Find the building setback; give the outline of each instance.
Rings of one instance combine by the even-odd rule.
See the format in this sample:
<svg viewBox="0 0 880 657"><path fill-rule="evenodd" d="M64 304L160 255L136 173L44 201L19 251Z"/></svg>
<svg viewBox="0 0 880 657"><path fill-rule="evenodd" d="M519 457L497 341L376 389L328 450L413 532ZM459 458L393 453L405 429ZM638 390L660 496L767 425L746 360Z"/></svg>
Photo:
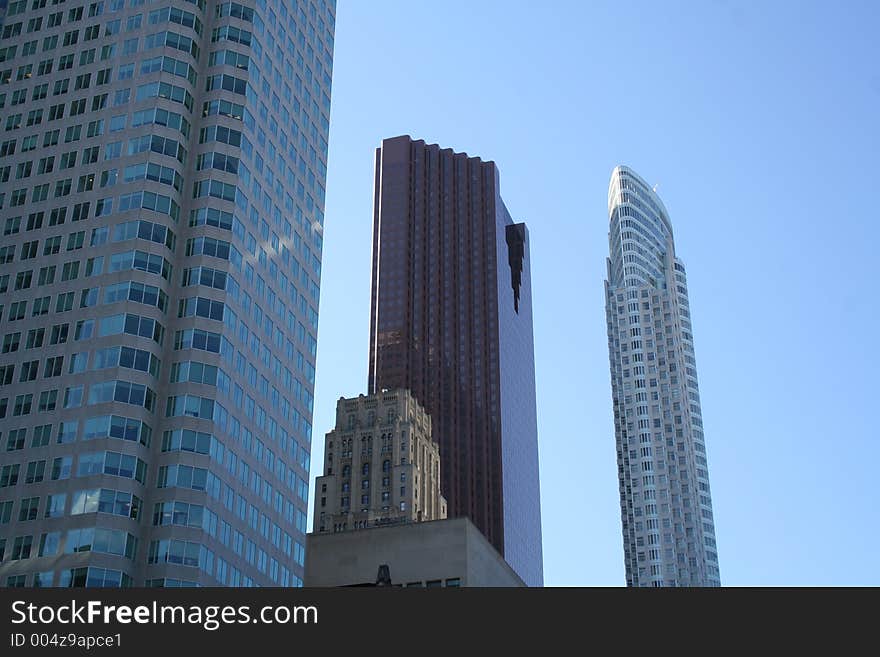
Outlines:
<svg viewBox="0 0 880 657"><path fill-rule="evenodd" d="M369 393L398 388L408 388L432 418L433 437L440 445L442 494L447 498L449 518L467 515L528 585L541 585L543 581L529 245L527 226L514 223L500 195L499 173L494 163L403 136L384 140L376 151L369 379Z"/></svg>
<svg viewBox="0 0 880 657"><path fill-rule="evenodd" d="M302 584L304 557L335 6L330 1L159 2L20 0L7 3L0 41L0 329L0 585L15 586L294 586Z"/></svg>
<svg viewBox="0 0 880 657"><path fill-rule="evenodd" d="M610 227L606 309L627 586L720 586L720 580L688 296L684 264L675 254L671 221L662 202L650 186L632 170L621 165L612 172L608 196Z"/></svg>

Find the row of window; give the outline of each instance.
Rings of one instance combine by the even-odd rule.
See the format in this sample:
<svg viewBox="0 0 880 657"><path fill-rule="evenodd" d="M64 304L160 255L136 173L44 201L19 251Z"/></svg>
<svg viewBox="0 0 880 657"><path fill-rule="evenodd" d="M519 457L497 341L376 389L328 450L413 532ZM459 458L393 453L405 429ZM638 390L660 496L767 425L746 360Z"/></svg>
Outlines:
<svg viewBox="0 0 880 657"><path fill-rule="evenodd" d="M167 309L167 294L158 287L134 281L125 281L104 288L103 302L99 300L100 287L85 288L79 291L62 292L57 295L54 306L51 302L51 295L35 298L31 306L30 314L28 316L28 298L11 302L6 320L12 322L23 320L27 317L37 317L49 314L52 309L57 314L71 311L76 307L81 309L95 306L100 303L111 304L125 300L156 307L164 313ZM222 307L217 311L221 321L223 314ZM188 316L181 313L180 316Z"/></svg>
<svg viewBox="0 0 880 657"><path fill-rule="evenodd" d="M248 467L245 461L240 459L212 436L187 430L167 431L163 440L163 451L189 451L206 454L235 474L236 468L238 478L279 512L286 506L285 516L294 522L294 508L278 493L273 493L271 485ZM125 492L108 489L89 489L75 493L72 498L71 515L96 511L136 518L141 501ZM142 483L144 467L141 461L132 456L111 452L100 452L80 456L75 476L88 476L102 473L136 479ZM221 480L208 469L179 464L160 467L157 483L158 488L175 487L206 491L217 500L220 496ZM123 438L122 431L129 432L125 439L135 440L144 425L130 419L117 417L88 419L86 432L95 431L89 438L99 437L109 426L118 428L117 437ZM262 458L269 470L273 471L304 499L308 496L307 485L273 456L272 460ZM58 517L64 513L66 494L57 494L47 497L45 517ZM72 457L60 457L52 465L52 480L65 479L71 475ZM10 464L3 467L0 487L14 486L18 484L20 464ZM46 466L46 460L28 463L28 483L41 482ZM27 498L27 502L20 513L21 520L33 520L38 516L39 498ZM10 521L13 501L0 503L0 524ZM232 490L224 484L224 504L233 511ZM305 532L305 515L296 510L296 527ZM245 520L244 499L238 496L240 516ZM250 504L252 516L256 517L257 508ZM31 475L35 470L39 474L35 480ZM255 449L254 453L260 461L261 454ZM271 450L266 449L262 454L271 455ZM262 446L258 439L252 444Z"/></svg>
<svg viewBox="0 0 880 657"><path fill-rule="evenodd" d="M230 473L239 477L245 485L254 484L248 477L249 469L246 462L226 447L211 434L185 429L164 432L162 444L162 452L183 451L207 455L228 469ZM83 425L82 440L92 440L100 438L112 438L140 443L149 448L152 430L147 424L137 419L114 415L105 415L87 418ZM260 440L254 437L245 428L243 432L242 443L246 451L253 454L257 461L262 463L293 491L300 491L300 480L289 468L286 463ZM52 441L60 444L72 442L76 439L79 424L76 420L59 423L55 434L51 424L34 427L30 448L47 447ZM27 428L7 431L6 452L22 450L27 443ZM289 442L290 453L304 470L308 470L308 451L294 440L290 439L281 442ZM45 470L45 462L36 461L28 464L26 484L41 481ZM38 479L31 479L32 474Z"/></svg>
<svg viewBox="0 0 880 657"><path fill-rule="evenodd" d="M90 385L86 404L93 405L115 401L143 407L152 413L155 409L156 393L147 386L123 381L109 381ZM11 417L22 417L32 414L35 393L25 393L15 397ZM83 385L66 387L64 396L63 409L81 407L84 396ZM52 412L56 410L59 390L46 390L39 395L38 413ZM0 417L5 417L8 410L9 398L5 398L0 401ZM61 426L68 426L71 422L64 422ZM59 436L59 442L67 442ZM25 366L24 371L31 370ZM56 360L63 358L59 356Z"/></svg>
<svg viewBox="0 0 880 657"><path fill-rule="evenodd" d="M98 322L98 337L123 333L149 338L161 345L165 331L161 324L152 319L131 313L103 317ZM87 340L95 335L95 319L85 319L77 321L74 332L74 341ZM65 344L70 336L70 323L66 324L55 324L51 327L49 335L49 345ZM46 336L46 327L30 329L27 333L24 349L40 349ZM2 354L17 352L21 344L21 331L3 335Z"/></svg>
<svg viewBox="0 0 880 657"><path fill-rule="evenodd" d="M79 454L78 463L75 477L85 477L97 474L111 475L135 480L142 484L145 484L146 463L135 456L111 451ZM0 467L0 488L10 487L18 485L21 472L21 464L15 463L10 463ZM70 478L72 470L72 456L62 456L53 460L50 476L51 480L62 480ZM75 437L75 428L72 435Z"/></svg>
<svg viewBox="0 0 880 657"><path fill-rule="evenodd" d="M146 209L170 216L175 223L179 220L180 207L171 197L152 192L140 191L121 195L118 199L117 211L122 212L132 209ZM106 198L97 200L95 217L110 215L113 211L114 198ZM19 258L22 260L37 257L38 253L37 241L23 243ZM12 207L26 204L27 187L12 191L10 197ZM60 252L60 236L46 239L43 256ZM90 201L75 205L73 221L79 221L88 218ZM0 264L14 261L16 245L3 246L0 252ZM72 179L67 179L56 182L56 192L60 188L60 197L68 195ZM34 187L34 194L48 192L49 183ZM88 174L80 178L87 181L86 186L93 186L94 174ZM72 246L68 242L68 250L82 248L83 243L81 239L78 244ZM96 243L93 236L91 246L97 246L100 242ZM106 234L108 227L97 229ZM113 170L108 170L106 176L112 175Z"/></svg>
<svg viewBox="0 0 880 657"><path fill-rule="evenodd" d="M105 488L79 489L71 493L70 511L66 510L68 493L56 493L47 495L44 512L40 516L41 497L22 498L19 505L18 522L32 521L41 518L55 518L64 517L66 513L71 516L93 513L103 513L138 520L142 504L142 500L131 492ZM0 524L9 523L12 518L13 500L0 502Z"/></svg>
<svg viewBox="0 0 880 657"><path fill-rule="evenodd" d="M160 361L148 351L131 347L112 346L95 352L90 369L96 370L111 367L122 367L144 371L158 378ZM122 332L149 337L161 343L164 330L156 321L128 313L101 318L98 322L97 336L101 337ZM188 363L173 369L171 381L188 380L218 385L228 396L233 388L231 380L221 369L197 363L193 370ZM175 349L193 348L220 353L220 347L224 341L219 334L198 329L177 332L175 339ZM181 312L217 319L223 316L223 303L198 297L181 301ZM286 387L294 392L308 406L311 402L310 393L292 376L290 370L275 359L274 373L282 377ZM258 388L257 370L240 351L235 361L237 370L254 388ZM271 396L267 378L260 377L259 389L263 396L270 399L274 408L288 409L289 405L273 387ZM73 374L88 370L89 352L78 352L71 355L68 373ZM80 320L76 325L74 337L77 341L87 339L95 335L95 320ZM63 372L63 357L53 357L43 363L46 376L57 376ZM45 338L45 327L28 331L26 349L41 347ZM21 332L5 334L3 341L3 353L18 351L21 339ZM51 344L67 342L69 325L55 325L52 330ZM312 380L314 369L305 359L301 352L295 351L297 368L306 373L306 379ZM254 334L249 341L256 354L269 366L268 350L260 348L260 341ZM16 365L12 364L0 370L0 384L11 383ZM40 361L31 361L23 371L26 380L36 379ZM233 398L238 406L242 405L243 393L236 383ZM229 343L225 358L232 364L233 347ZM295 356L292 344L288 339L288 355L291 359ZM242 343L248 344L247 335L242 335ZM286 418L290 410L284 410L282 414Z"/></svg>
<svg viewBox="0 0 880 657"><path fill-rule="evenodd" d="M112 346L95 352L92 369L96 370L119 367L148 372L155 377L159 376L160 360L147 351L125 346ZM64 355L47 357L44 361L43 378L59 377L63 372ZM19 383L37 380L40 371L39 360L20 362ZM88 351L70 355L68 374L80 373L87 370ZM9 385L13 382L16 363L0 366L0 386ZM65 408L72 407L65 404Z"/></svg>
<svg viewBox="0 0 880 657"><path fill-rule="evenodd" d="M55 571L35 572L30 579L32 587L39 588L56 586L58 587L116 588L133 586L133 579L127 574L118 570L93 567L78 567L80 568L67 569L60 572L57 583L55 583ZM6 585L11 588L28 586L29 574L20 574L7 577ZM0 554L2 554L2 547L0 547Z"/></svg>
<svg viewBox="0 0 880 657"><path fill-rule="evenodd" d="M126 167L123 171L123 182L128 183L144 179L172 186L180 192L183 181L182 177L175 169L157 164L144 162ZM108 169L101 172L99 178L99 188L115 186L119 181L119 169ZM55 155L40 158L37 162L36 175L50 174L54 171ZM34 171L33 160L20 162L16 165L15 180L29 178ZM86 174L79 177L77 193L94 190L94 174ZM20 230L22 216L7 218L4 227L4 235L15 234ZM74 167L76 163L77 151L72 151L60 155L61 170ZM11 172L11 166L0 167L0 182L8 182ZM112 212L112 198L109 207L101 206L94 216L103 216ZM37 218L44 216L44 212L34 212L30 214L36 223ZM27 231L41 228L41 224L28 224ZM38 200L42 192L38 194L32 193L32 201ZM72 179L63 181L65 187L72 184ZM10 223L18 221L18 225L13 228ZM63 187L60 196L65 196ZM105 199L98 203L107 203ZM62 222L56 221L55 225Z"/></svg>
<svg viewBox="0 0 880 657"><path fill-rule="evenodd" d="M159 274L166 278L170 276L170 263L159 256L136 251L112 255L110 265L110 271L132 268ZM173 245L173 234L162 226L143 221L125 223L114 229L114 239L125 239L138 231L138 236L159 241L165 235L165 242ZM202 253L219 257L232 255L236 261L239 255L229 243L211 238L194 238L187 243L188 254ZM238 298L238 285L223 272L207 268L196 268L200 284L218 287L232 281L234 288L227 288ZM145 295L144 290L152 290L155 295L159 290L152 286L139 287L132 299L153 305L153 295ZM82 290L80 301L81 307L87 307L97 302L97 288ZM103 257L88 259L86 270L86 276L102 273ZM40 269L39 285L48 284L54 281L55 265ZM55 302L59 312L73 307L73 293L65 293ZM20 272L16 279L16 289L25 289L31 285L32 271ZM79 262L65 263L62 278L69 280L78 276ZM10 318L21 318L26 312L27 301L13 303ZM92 242L103 243L109 229L105 227L93 231ZM38 315L48 312L49 304L46 297L40 299L34 310ZM77 240L71 245L75 248L84 239L84 230L78 234L72 234L68 241ZM198 312L199 301L189 301L183 312ZM222 318L219 305L215 314L210 305L205 308L206 316ZM193 284L193 270L186 270L183 284ZM255 319L262 324L262 309L254 305ZM0 291L5 291L9 276L0 277ZM271 299L275 300L274 293L262 286L262 291ZM250 307L250 297L245 294L243 306ZM60 239L49 238L48 242L60 244ZM155 305L164 306L160 299L155 299ZM283 313L283 304L279 304L277 311ZM292 295L296 293L295 287L290 286ZM258 283L263 279L258 277Z"/></svg>
<svg viewBox="0 0 880 657"><path fill-rule="evenodd" d="M64 543L64 553L69 554L85 552L96 552L134 559L136 554L138 541L136 537L124 531L99 527L87 527L67 531ZM38 543L34 546L34 535L26 535L15 537L9 557L13 561L31 558L53 556L60 553L62 532L56 531L41 534Z"/></svg>

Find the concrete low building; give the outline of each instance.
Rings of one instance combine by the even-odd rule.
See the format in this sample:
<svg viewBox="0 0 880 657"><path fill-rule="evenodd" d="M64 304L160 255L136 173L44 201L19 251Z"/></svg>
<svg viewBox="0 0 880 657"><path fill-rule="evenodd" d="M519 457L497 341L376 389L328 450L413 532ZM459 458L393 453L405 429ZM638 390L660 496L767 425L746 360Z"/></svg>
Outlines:
<svg viewBox="0 0 880 657"><path fill-rule="evenodd" d="M471 521L465 517L377 527L333 533L312 533L307 536L305 587L330 587L375 585L380 567L387 565L392 586L441 587L521 587L526 585Z"/></svg>

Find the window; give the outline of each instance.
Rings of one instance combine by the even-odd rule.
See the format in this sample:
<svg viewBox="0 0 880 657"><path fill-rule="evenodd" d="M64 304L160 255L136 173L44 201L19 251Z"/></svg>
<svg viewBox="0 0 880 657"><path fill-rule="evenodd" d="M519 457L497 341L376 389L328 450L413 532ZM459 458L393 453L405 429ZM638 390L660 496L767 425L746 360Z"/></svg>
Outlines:
<svg viewBox="0 0 880 657"><path fill-rule="evenodd" d="M27 466L25 480L26 484L42 482L45 474L46 460L30 461Z"/></svg>
<svg viewBox="0 0 880 657"><path fill-rule="evenodd" d="M9 431L7 435L6 451L16 451L24 448L25 444L27 429L14 429Z"/></svg>
<svg viewBox="0 0 880 657"><path fill-rule="evenodd" d="M127 300L132 301L146 305L157 307L164 312L167 306L167 295L158 287L147 285L133 281L128 281L121 283L105 287L103 303L108 304L123 300Z"/></svg>
<svg viewBox="0 0 880 657"><path fill-rule="evenodd" d="M167 401L166 412L166 417L179 416L188 416L198 418L203 418L212 419L214 410L214 400L193 395L183 395L181 396L169 396Z"/></svg>
<svg viewBox="0 0 880 657"><path fill-rule="evenodd" d="M33 540L33 536L19 536L14 539L13 547L10 559L13 560L25 559L30 558Z"/></svg>
<svg viewBox="0 0 880 657"><path fill-rule="evenodd" d="M155 82L142 85L137 88L136 99L138 101L153 97L159 97L168 99L174 102L183 104L187 109L191 111L193 106L193 97L185 88L173 85L163 82Z"/></svg>
<svg viewBox="0 0 880 657"><path fill-rule="evenodd" d="M89 440L106 437L140 443L146 446L150 446L151 428L146 424L136 419L113 415L106 415L87 419L84 425L83 440Z"/></svg>
<svg viewBox="0 0 880 657"><path fill-rule="evenodd" d="M43 374L43 378L48 378L62 375L64 356L59 356L57 357L51 357L46 359Z"/></svg>
<svg viewBox="0 0 880 657"><path fill-rule="evenodd" d="M152 412L155 406L156 396L153 390L144 385L119 380L93 384L89 388L89 395L88 404L93 405L115 401L143 407Z"/></svg>
<svg viewBox="0 0 880 657"><path fill-rule="evenodd" d="M97 276L103 273L103 264L104 256L97 256L86 260L85 276L88 277Z"/></svg>
<svg viewBox="0 0 880 657"><path fill-rule="evenodd" d="M43 255L52 255L56 254L60 252L61 244L61 235L47 238L44 244Z"/></svg>
<svg viewBox="0 0 880 657"><path fill-rule="evenodd" d="M67 246L67 251L76 250L82 248L84 243L85 231L77 231L79 232L72 233L68 235Z"/></svg>
<svg viewBox="0 0 880 657"><path fill-rule="evenodd" d="M57 405L58 389L41 392L38 405L38 412L50 412L55 410Z"/></svg>
<svg viewBox="0 0 880 657"><path fill-rule="evenodd" d="M160 466L158 474L157 488L176 487L206 491L212 489L219 489L219 481L207 469L178 464Z"/></svg>
<svg viewBox="0 0 880 657"><path fill-rule="evenodd" d="M31 286L33 270L28 270L20 272L16 275L15 284L14 290L19 291L17 290L27 289Z"/></svg>
<svg viewBox="0 0 880 657"><path fill-rule="evenodd" d="M121 115L114 116L110 118L109 128L110 132L114 132L124 130L126 127L127 121L127 117L126 113Z"/></svg>
<svg viewBox="0 0 880 657"><path fill-rule="evenodd" d="M130 102L131 94L131 88L125 88L123 89L119 89L114 92L112 106L115 107L126 105Z"/></svg>
<svg viewBox="0 0 880 657"><path fill-rule="evenodd" d="M19 382L33 381L37 378L39 367L39 361L35 360L31 361L23 362L21 366L19 378Z"/></svg>
<svg viewBox="0 0 880 657"><path fill-rule="evenodd" d="M77 470L77 476L80 477L103 473L107 475L118 476L124 478L134 479L143 484L146 471L146 464L135 456L108 451L80 455Z"/></svg>
<svg viewBox="0 0 880 657"><path fill-rule="evenodd" d="M125 241L131 239L142 239L165 245L169 250L174 251L176 244L176 238L174 233L164 225L143 220L136 220L119 224L113 228L112 242ZM127 167L125 171L125 182L133 180L143 178L159 180L150 175L151 168L147 166L142 172L134 172L130 170L141 165L134 165L134 167ZM159 170L166 168L156 166L155 172L158 176ZM170 169L169 174L173 176L177 173Z"/></svg>
<svg viewBox="0 0 880 657"><path fill-rule="evenodd" d="M200 297L194 297L186 299L182 299L179 303L178 317L184 317L195 316L202 317L218 321L223 321L225 306L223 302Z"/></svg>
<svg viewBox="0 0 880 657"><path fill-rule="evenodd" d="M0 467L0 488L16 486L19 478L20 464L7 464Z"/></svg>
<svg viewBox="0 0 880 657"><path fill-rule="evenodd" d="M59 444L66 444L75 441L78 428L78 421L68 421L59 423L56 441Z"/></svg>
<svg viewBox="0 0 880 657"><path fill-rule="evenodd" d="M79 261L71 261L63 264L62 270L61 281L75 280L78 276L79 272Z"/></svg>
<svg viewBox="0 0 880 657"><path fill-rule="evenodd" d="M101 552L129 558L133 558L136 551L137 539L123 530L117 530L98 527L86 527L79 529L73 529L68 531L66 543L66 552Z"/></svg>
<svg viewBox="0 0 880 657"><path fill-rule="evenodd" d="M109 270L111 272L133 269L159 275L168 280L172 269L171 264L161 256L140 251L134 250L111 255Z"/></svg>
<svg viewBox="0 0 880 657"><path fill-rule="evenodd" d="M76 491L72 494L71 515L77 515L89 513L104 513L129 518L137 519L142 505L141 499L129 492L103 488L95 488Z"/></svg>
<svg viewBox="0 0 880 657"><path fill-rule="evenodd" d="M66 501L67 497L65 493L55 493L48 496L45 510L44 517L48 518L63 517L65 511Z"/></svg>
<svg viewBox="0 0 880 657"><path fill-rule="evenodd" d="M83 385L78 386L73 386L65 389L63 408L67 409L81 406L83 394Z"/></svg>
<svg viewBox="0 0 880 657"><path fill-rule="evenodd" d="M20 229L21 223L21 216L6 219L4 227L3 235L6 236L18 233Z"/></svg>
<svg viewBox="0 0 880 657"><path fill-rule="evenodd" d="M41 328L35 329L30 329L27 336L26 349L38 348L42 347L45 334L45 328Z"/></svg>
<svg viewBox="0 0 880 657"><path fill-rule="evenodd" d="M51 478L53 480L64 480L70 478L72 467L72 456L66 456L64 457L59 457L54 459L53 464Z"/></svg>
<svg viewBox="0 0 880 657"><path fill-rule="evenodd" d="M217 385L218 369L216 366L205 364L195 361L186 361L172 364L170 380L171 383L188 381L208 385Z"/></svg>
<svg viewBox="0 0 880 657"><path fill-rule="evenodd" d="M22 416L30 414L32 405L33 394L26 394L22 395L19 395L15 398L15 402L13 410L13 416Z"/></svg>
<svg viewBox="0 0 880 657"><path fill-rule="evenodd" d="M21 499L18 521L21 522L31 521L37 519L38 515L40 501L40 497L30 497Z"/></svg>
<svg viewBox="0 0 880 657"><path fill-rule="evenodd" d="M38 556L50 556L56 554L58 551L60 543L61 533L56 531L42 534L40 540Z"/></svg>
<svg viewBox="0 0 880 657"><path fill-rule="evenodd" d="M19 342L21 341L21 333L8 333L3 336L3 345L2 354L10 353L14 351L18 351Z"/></svg>
<svg viewBox="0 0 880 657"><path fill-rule="evenodd" d="M52 326L50 337L50 344L54 345L57 344L63 344L67 342L69 329L69 324L58 324ZM77 323L77 329L79 332L80 325L84 323L84 319ZM95 320L86 320L92 322Z"/></svg>
<svg viewBox="0 0 880 657"><path fill-rule="evenodd" d="M161 345L164 334L164 329L159 323L152 319L132 314L126 314L107 317L101 319L98 334L101 337L121 333L125 333L150 338Z"/></svg>
<svg viewBox="0 0 880 657"><path fill-rule="evenodd" d="M220 353L221 341L221 335L218 333L210 332L199 329L189 329L191 330L178 331L175 336L175 350L186 349L197 349L216 353Z"/></svg>
<svg viewBox="0 0 880 657"><path fill-rule="evenodd" d="M75 294L74 292L67 292L69 293L60 294L57 298L55 311L59 313L72 310L74 302Z"/></svg>

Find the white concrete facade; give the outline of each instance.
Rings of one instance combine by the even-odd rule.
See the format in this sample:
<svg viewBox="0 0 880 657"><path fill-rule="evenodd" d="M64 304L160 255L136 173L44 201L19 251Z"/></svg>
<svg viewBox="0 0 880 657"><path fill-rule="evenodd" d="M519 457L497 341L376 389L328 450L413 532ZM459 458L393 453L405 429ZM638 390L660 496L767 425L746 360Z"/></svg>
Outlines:
<svg viewBox="0 0 880 657"><path fill-rule="evenodd" d="M627 586L720 586L720 579L690 313L684 264L676 257L671 224L663 203L649 185L632 170L621 165L612 172L608 200L610 227L606 310Z"/></svg>

